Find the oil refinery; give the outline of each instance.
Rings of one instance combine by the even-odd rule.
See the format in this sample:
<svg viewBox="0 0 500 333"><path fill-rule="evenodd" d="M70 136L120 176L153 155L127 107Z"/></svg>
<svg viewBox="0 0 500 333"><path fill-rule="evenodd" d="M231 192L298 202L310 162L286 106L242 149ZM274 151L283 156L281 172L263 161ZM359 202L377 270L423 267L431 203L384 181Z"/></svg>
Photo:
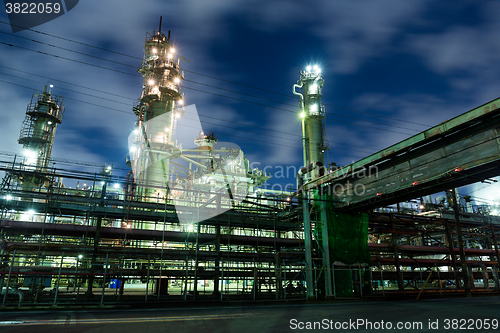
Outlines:
<svg viewBox="0 0 500 333"><path fill-rule="evenodd" d="M500 293L499 269L500 257L497 236L500 231L500 217L493 214L489 206L476 206L469 196L460 196L456 188L481 181L493 182L500 173L500 99L491 101L346 166L325 163L325 152L329 150L326 129L325 108L321 102L325 83L320 66L312 64L300 72L297 84L287 83L298 100L297 114L302 126L303 168L297 171L297 186L292 192L264 189L263 184L272 180L271 175L254 167L237 144L219 141L217 133L205 133L201 127L195 107L187 104L180 86L186 75L181 67L187 59L179 56L168 33L161 32L161 22L158 30L146 34L143 60L138 70L143 78L142 93L133 111L136 117L134 129L128 138L129 155L123 163L129 168L126 177L115 174L112 164L103 165L100 172L92 173L77 164L54 164L51 155L57 127L64 126L64 97L53 94L50 84L34 95L27 107L18 142L25 152L21 155L1 153L0 168L5 174L0 187L1 300L3 306L38 305L124 304L202 301L313 300L460 296ZM178 124L183 120L190 129L180 130ZM78 184L71 189L64 181ZM439 201L434 194L445 193Z"/></svg>

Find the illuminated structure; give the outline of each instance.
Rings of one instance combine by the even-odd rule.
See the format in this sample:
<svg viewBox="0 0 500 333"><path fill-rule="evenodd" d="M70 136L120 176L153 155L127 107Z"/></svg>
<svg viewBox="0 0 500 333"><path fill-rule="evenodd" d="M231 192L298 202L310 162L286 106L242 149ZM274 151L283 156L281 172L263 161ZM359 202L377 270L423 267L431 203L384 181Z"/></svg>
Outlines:
<svg viewBox="0 0 500 333"><path fill-rule="evenodd" d="M35 187L46 185L47 180L42 174L47 172L51 155L57 125L61 123L64 115L64 107L62 98L51 94L52 84L49 87L45 86L43 92L34 93L31 101L27 108L25 117L18 142L23 145L24 167L22 171L15 173L25 190L31 190Z"/></svg>
<svg viewBox="0 0 500 333"><path fill-rule="evenodd" d="M324 153L328 146L325 139L324 121L325 115L325 110L323 105L321 105L322 90L324 83L321 73L321 69L316 65L312 66L307 66L306 71L301 71L299 81L293 87L293 94L300 96L299 107L300 117L302 121L302 129L303 151L304 166L319 162L323 165L325 164ZM310 177L306 175L306 179L310 179L314 176L318 176L319 171L315 170ZM295 88L302 88L301 92L297 92Z"/></svg>
<svg viewBox="0 0 500 333"><path fill-rule="evenodd" d="M204 132L188 133L188 146L179 144L173 135L183 119L191 117L178 85L183 77L168 37L159 32L147 34L144 60L140 70L145 82L139 105L134 110L138 118L135 134L131 136L131 165L136 172L134 180L109 166L86 166L59 164L57 168L47 167L55 128L62 120L62 103L46 89L29 107L20 140L26 150L37 154L19 157L0 152L0 171L7 173L0 188L0 302L6 306L29 305L115 304L201 300L243 300L381 296L395 295L415 297L427 277L433 288L423 295L448 295L463 292L464 271L473 280L485 282L470 286L476 294L500 292L498 235L500 231L500 217L488 213L487 207L475 207L468 198L463 206L453 194L451 206L420 201L422 207L411 209L406 201L401 208L386 206L494 176L500 165L499 150L500 98L352 164L315 178L312 163L323 162L324 138L322 124L324 113L320 100L323 83L318 67L302 72L297 86L303 120L305 165L298 176L307 176L297 195L255 189L270 177L261 171L251 170L238 145L219 142L217 135ZM318 227L325 227L329 215L358 215L368 210L369 233L367 262L356 259L351 263L333 257L330 268L328 237L319 237ZM343 200L319 199L313 195L339 187L354 178L367 189L353 197L337 195ZM336 236L335 242L330 243L336 255L345 253L353 238ZM54 180L63 176L70 181L84 183L83 187L72 189ZM370 178L370 173L355 174L352 170L368 170L377 165L379 177ZM216 210L217 215L195 216L207 208ZM350 236L352 221L344 224L344 235ZM438 163L430 168L424 163ZM101 289L93 294L92 287Z"/></svg>
<svg viewBox="0 0 500 333"><path fill-rule="evenodd" d="M178 211L181 220L185 219L197 222L222 212L216 206L215 197L224 192L223 201L235 203L243 200L247 195L271 177L256 169L250 170L248 161L239 147L231 143L219 143L214 134L204 135L194 106L184 106L184 99L179 87L185 75L180 69L180 57L176 57L176 51L170 40L170 33L166 36L161 33L161 19L159 32L147 33L144 48L144 60L139 71L144 79L143 89L139 105L133 109L138 117L136 127L129 138L130 157L128 164L132 167L133 179L136 185L133 195L144 200L155 202L172 199L176 205L185 207L182 211ZM182 131L177 132L177 122L184 122ZM206 210L200 213L200 207Z"/></svg>
<svg viewBox="0 0 500 333"><path fill-rule="evenodd" d="M168 181L169 169L169 163L172 158L180 155L180 147L172 139L176 120L183 115L183 96L180 90L180 83L183 78L183 73L180 69L180 57L176 57L176 51L170 40L170 31L166 37L161 31L161 19L158 32L147 33L144 48L144 57L142 65L139 70L144 79L143 89L139 105L133 109L138 117L134 137L135 142L131 146L133 168L136 172L135 177L137 184L142 185L149 184L150 188L141 186L137 187L138 194L147 197L164 197L165 193L157 188L164 188Z"/></svg>

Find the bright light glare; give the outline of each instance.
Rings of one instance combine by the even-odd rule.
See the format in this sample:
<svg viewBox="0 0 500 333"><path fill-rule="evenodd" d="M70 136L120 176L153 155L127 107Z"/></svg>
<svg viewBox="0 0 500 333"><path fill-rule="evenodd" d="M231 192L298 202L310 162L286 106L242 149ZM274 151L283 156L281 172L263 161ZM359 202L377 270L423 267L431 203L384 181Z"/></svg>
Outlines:
<svg viewBox="0 0 500 333"><path fill-rule="evenodd" d="M170 51L171 53L175 53L175 48L171 48Z"/></svg>
<svg viewBox="0 0 500 333"><path fill-rule="evenodd" d="M178 84L180 81L179 77L175 77L177 78L174 78L174 83Z"/></svg>
<svg viewBox="0 0 500 333"><path fill-rule="evenodd" d="M79 255L78 256L79 259L83 259L83 255L81 254Z"/></svg>
<svg viewBox="0 0 500 333"><path fill-rule="evenodd" d="M167 57L170 59L173 58L173 54L171 53L169 53Z"/></svg>
<svg viewBox="0 0 500 333"><path fill-rule="evenodd" d="M119 188L120 186L120 184L116 183L114 184L113 185L114 188Z"/></svg>
<svg viewBox="0 0 500 333"><path fill-rule="evenodd" d="M311 70L311 66L307 66L306 69L306 71L310 72Z"/></svg>
<svg viewBox="0 0 500 333"><path fill-rule="evenodd" d="M315 70L319 69L318 68L318 65L314 65L313 68Z"/></svg>
<svg viewBox="0 0 500 333"><path fill-rule="evenodd" d="M305 118L305 112L301 112L300 114L300 118L303 119Z"/></svg>
<svg viewBox="0 0 500 333"><path fill-rule="evenodd" d="M51 84L48 86L51 88L53 88L53 85Z"/></svg>
<svg viewBox="0 0 500 333"><path fill-rule="evenodd" d="M193 224L189 224L187 227L187 230L190 232L194 231L194 225Z"/></svg>
<svg viewBox="0 0 500 333"><path fill-rule="evenodd" d="M498 215L499 213L499 211L497 210L493 210L492 213L492 215Z"/></svg>
<svg viewBox="0 0 500 333"><path fill-rule="evenodd" d="M48 121L48 125L51 125L52 123L52 121Z"/></svg>
<svg viewBox="0 0 500 333"><path fill-rule="evenodd" d="M37 156L37 152L33 150L31 150L27 149L23 151L23 155L29 158L36 158Z"/></svg>
<svg viewBox="0 0 500 333"><path fill-rule="evenodd" d="M181 106L184 102L183 100L179 100L178 102Z"/></svg>
<svg viewBox="0 0 500 333"><path fill-rule="evenodd" d="M152 51L152 53L156 54L157 53L157 49L155 48L153 48Z"/></svg>
<svg viewBox="0 0 500 333"><path fill-rule="evenodd" d="M30 216L30 217L34 215L35 213L35 211L31 209L27 211L28 216Z"/></svg>
<svg viewBox="0 0 500 333"><path fill-rule="evenodd" d="M137 151L137 147L136 146L132 146L129 148L129 152L133 153Z"/></svg>
<svg viewBox="0 0 500 333"><path fill-rule="evenodd" d="M7 195L6 194L5 199L9 201L13 199L12 195Z"/></svg>
<svg viewBox="0 0 500 333"><path fill-rule="evenodd" d="M177 119L181 117L181 114L180 113L176 113L175 117L177 118Z"/></svg>
<svg viewBox="0 0 500 333"><path fill-rule="evenodd" d="M148 81L149 86L150 85L151 86L155 84L155 81L151 79Z"/></svg>

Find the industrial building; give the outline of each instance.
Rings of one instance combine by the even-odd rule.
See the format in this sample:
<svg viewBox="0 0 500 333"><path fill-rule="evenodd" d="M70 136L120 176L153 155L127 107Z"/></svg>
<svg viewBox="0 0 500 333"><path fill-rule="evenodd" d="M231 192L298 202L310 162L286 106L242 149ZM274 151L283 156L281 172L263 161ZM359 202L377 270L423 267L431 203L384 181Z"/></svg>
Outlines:
<svg viewBox="0 0 500 333"><path fill-rule="evenodd" d="M500 174L500 98L485 104L347 166L325 165L324 152L329 149L325 131L325 109L321 102L324 81L319 66L311 66L302 71L292 91L299 99L298 114L301 118L304 166L297 174L297 188L292 192L266 190L261 187L271 177L259 169L252 169L238 145L220 142L215 133L203 133L192 106L186 106L180 85L185 75L170 36L163 33L160 29L146 35L143 63L138 70L145 80L139 102L133 110L137 118L134 130L128 139L130 154L124 163L130 168L126 177L117 176L112 165L103 165L99 172L91 172L77 164L52 164L51 152L57 126L63 123L64 107L63 98L52 94L50 85L35 95L28 106L18 142L23 146L23 155L1 154L0 169L5 172L0 188L0 230L1 246L0 285L2 306L32 305L161 303L200 300L322 300L370 297L439 297L443 295L468 295L500 292L498 272L500 260L497 237L500 230L500 218L492 214L489 207L475 205L470 197L461 197L455 188L480 181L491 181ZM181 133L176 124L183 119L189 120L193 130ZM436 202L430 195L446 192L442 200ZM65 186L65 181L79 184L73 188Z"/></svg>

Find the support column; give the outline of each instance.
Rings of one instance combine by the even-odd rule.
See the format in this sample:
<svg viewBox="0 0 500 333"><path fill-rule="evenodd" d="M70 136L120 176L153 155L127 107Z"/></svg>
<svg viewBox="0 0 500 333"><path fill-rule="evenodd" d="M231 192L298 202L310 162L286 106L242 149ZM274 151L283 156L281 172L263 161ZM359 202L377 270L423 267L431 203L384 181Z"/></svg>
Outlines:
<svg viewBox="0 0 500 333"><path fill-rule="evenodd" d="M465 296L467 297L471 297L471 293L469 277L465 254L464 249L463 241L462 230L460 223L460 216L458 208L458 204L457 202L455 189L452 189L453 203L453 207L455 218L455 222L457 231L457 235L462 272L464 282Z"/></svg>
<svg viewBox="0 0 500 333"><path fill-rule="evenodd" d="M453 241L450 232L449 225L447 220L445 220L445 228L448 244L448 246L450 254L450 258L452 262L453 273L454 273L456 284L456 292L458 293L459 290L461 285L460 280L457 274L457 268L455 256L453 252Z"/></svg>
<svg viewBox="0 0 500 333"><path fill-rule="evenodd" d="M312 243L311 228L309 210L307 194L302 198L303 212L303 219L305 239L305 249L306 271L306 297L309 299L315 299L314 286L313 270L312 259L312 248L311 250Z"/></svg>
<svg viewBox="0 0 500 333"><path fill-rule="evenodd" d="M333 298L332 285L332 281L331 264L330 253L328 224L327 215L327 208L324 195L320 197L322 198L321 205L321 211L322 233L323 259L323 264L326 270L325 273L325 290L327 298Z"/></svg>
<svg viewBox="0 0 500 333"><path fill-rule="evenodd" d="M220 298L219 286L220 266L220 237L221 239L220 230L220 225L216 225L216 241L215 246L216 248L217 258L215 261L215 270L214 285L213 295L215 300Z"/></svg>
<svg viewBox="0 0 500 333"><path fill-rule="evenodd" d="M390 220L392 232L391 231L392 243L396 266L397 278L398 288L399 292L404 290L404 280L403 280L401 271L400 266L399 257L399 253L396 240L394 234L395 225L394 223L393 216L392 213L390 216Z"/></svg>
<svg viewBox="0 0 500 333"><path fill-rule="evenodd" d="M500 255L497 240L495 232L493 225L489 226L491 227L492 236L494 244L496 256L497 258L497 263L499 263L500 265Z"/></svg>

